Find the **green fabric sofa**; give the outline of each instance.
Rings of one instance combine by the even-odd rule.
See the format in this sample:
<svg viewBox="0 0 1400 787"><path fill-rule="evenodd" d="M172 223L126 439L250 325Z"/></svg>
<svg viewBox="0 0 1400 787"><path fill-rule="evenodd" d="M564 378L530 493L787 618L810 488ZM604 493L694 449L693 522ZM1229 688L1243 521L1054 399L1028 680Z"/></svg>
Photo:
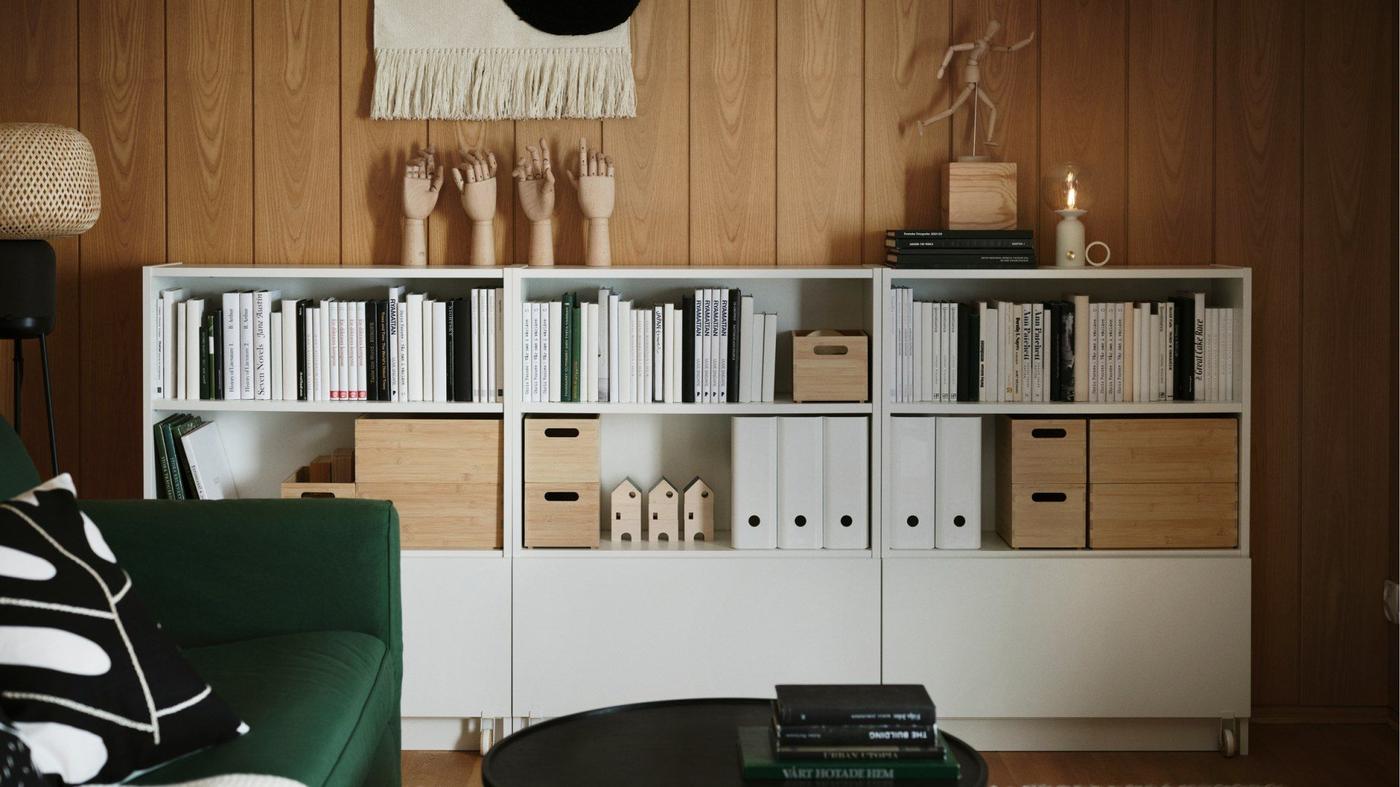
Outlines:
<svg viewBox="0 0 1400 787"><path fill-rule="evenodd" d="M241 500L237 501L83 501L82 507L97 523L146 604L197 670L252 728L239 739L195 753L143 776L136 784L165 784L228 773L270 774L320 785L400 785L400 692L402 672L398 519L388 502L347 500ZM0 420L0 501L41 482L14 430Z"/></svg>

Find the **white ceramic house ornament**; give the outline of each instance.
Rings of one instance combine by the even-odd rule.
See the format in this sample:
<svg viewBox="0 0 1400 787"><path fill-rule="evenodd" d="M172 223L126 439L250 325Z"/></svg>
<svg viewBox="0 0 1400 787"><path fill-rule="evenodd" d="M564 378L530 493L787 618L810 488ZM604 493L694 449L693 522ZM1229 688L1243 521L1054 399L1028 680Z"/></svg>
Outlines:
<svg viewBox="0 0 1400 787"><path fill-rule="evenodd" d="M642 498L640 490L629 479L625 479L612 490L610 513L610 540L614 543L622 543L625 537L633 543L639 543L642 539Z"/></svg>
<svg viewBox="0 0 1400 787"><path fill-rule="evenodd" d="M663 477L647 494L647 539L651 542L659 542L662 535L666 536L667 541L673 544L679 542L680 493L668 480Z"/></svg>
<svg viewBox="0 0 1400 787"><path fill-rule="evenodd" d="M714 541L714 494L712 488L697 475L685 488L683 495L684 508L683 517L684 541L689 542L702 540L708 543Z"/></svg>

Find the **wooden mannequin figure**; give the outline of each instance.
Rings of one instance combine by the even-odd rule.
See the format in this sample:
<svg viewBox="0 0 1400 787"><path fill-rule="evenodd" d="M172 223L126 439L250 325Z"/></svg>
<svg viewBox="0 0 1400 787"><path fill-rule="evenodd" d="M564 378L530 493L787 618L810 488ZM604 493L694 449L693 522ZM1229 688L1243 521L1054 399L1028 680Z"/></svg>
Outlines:
<svg viewBox="0 0 1400 787"><path fill-rule="evenodd" d="M625 535L633 543L639 543L642 538L642 528L641 524L642 504L641 492L629 479L625 479L613 489L611 494L610 525L610 540L615 544L623 543Z"/></svg>
<svg viewBox="0 0 1400 787"><path fill-rule="evenodd" d="M605 156L600 150L588 151L586 139L580 138L578 176L571 170L566 170L569 180L578 192L581 211L587 220L587 243L585 261L587 266L611 266L609 228L609 221L615 205L615 169L611 156Z"/></svg>
<svg viewBox="0 0 1400 787"><path fill-rule="evenodd" d="M685 542L701 540L709 543L714 541L714 494L711 488L697 475L685 488L683 493L684 507L683 529Z"/></svg>
<svg viewBox="0 0 1400 787"><path fill-rule="evenodd" d="M527 146L528 156L519 157L513 173L522 209L530 223L528 264L538 266L550 266L554 265L552 238L552 220L555 196L555 177L553 173L547 141L541 137L539 147Z"/></svg>
<svg viewBox="0 0 1400 787"><path fill-rule="evenodd" d="M676 544L680 539L679 522L680 496L675 487L664 476L647 494L648 527L647 538L649 542L658 542L664 534L669 544Z"/></svg>
<svg viewBox="0 0 1400 787"><path fill-rule="evenodd" d="M493 223L496 211L496 183L497 163L494 153L477 151L461 151L462 163L451 170L454 180L461 193L462 207L472 224L470 264L474 266L492 266L496 265Z"/></svg>
<svg viewBox="0 0 1400 787"><path fill-rule="evenodd" d="M404 219L403 228L402 265L420 267L427 265L425 220L436 204L443 181L444 166L437 162L435 148L429 145L410 161L406 169L403 184Z"/></svg>
<svg viewBox="0 0 1400 787"><path fill-rule="evenodd" d="M917 123L921 135L925 127L950 117L973 95L978 101L973 104L973 146L972 155L959 157L961 161L982 161L987 157L977 155L977 103L986 104L990 114L986 136L986 145L993 146L999 143L992 142L997 118L997 107L980 85L980 60L991 51L1010 53L1029 45L1035 36L1034 32L1024 40L1011 45L993 45L989 42L1001 30L1001 23L991 19L984 35L974 42L963 43L950 46L946 52L937 75L938 80L942 79L954 55L959 52L969 52L961 73L964 87L948 109Z"/></svg>

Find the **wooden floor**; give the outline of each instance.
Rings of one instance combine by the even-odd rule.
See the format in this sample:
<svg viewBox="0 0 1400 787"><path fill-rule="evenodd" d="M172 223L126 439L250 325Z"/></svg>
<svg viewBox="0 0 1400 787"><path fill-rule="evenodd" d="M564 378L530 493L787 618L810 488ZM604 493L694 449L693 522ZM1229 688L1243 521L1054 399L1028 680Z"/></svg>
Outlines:
<svg viewBox="0 0 1400 787"><path fill-rule="evenodd" d="M1251 729L1251 755L1228 760L1211 752L1181 752L1043 753L1039 752L985 753L991 771L989 785L1002 787L1028 785L1148 785L1272 784L1293 787L1364 787L1397 785L1397 732L1387 724L1356 725L1346 724L1304 725L1255 723ZM481 758L472 752L404 752L403 773L405 787L479 787Z"/></svg>

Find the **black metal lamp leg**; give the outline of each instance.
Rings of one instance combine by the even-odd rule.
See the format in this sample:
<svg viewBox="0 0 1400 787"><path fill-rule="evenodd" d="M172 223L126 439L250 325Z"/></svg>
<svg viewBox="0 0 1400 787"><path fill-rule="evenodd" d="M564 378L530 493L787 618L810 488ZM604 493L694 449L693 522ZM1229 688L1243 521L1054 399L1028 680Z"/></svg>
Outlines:
<svg viewBox="0 0 1400 787"><path fill-rule="evenodd" d="M18 435L21 429L23 369L22 341L17 338L12 341L13 347L13 397L12 404L13 428Z"/></svg>
<svg viewBox="0 0 1400 787"><path fill-rule="evenodd" d="M41 334L39 340L43 370L43 377L44 393L48 425L48 434L50 449L52 470L55 477L59 472L59 468L56 439L56 435L52 397L50 370L47 348L46 336Z"/></svg>

